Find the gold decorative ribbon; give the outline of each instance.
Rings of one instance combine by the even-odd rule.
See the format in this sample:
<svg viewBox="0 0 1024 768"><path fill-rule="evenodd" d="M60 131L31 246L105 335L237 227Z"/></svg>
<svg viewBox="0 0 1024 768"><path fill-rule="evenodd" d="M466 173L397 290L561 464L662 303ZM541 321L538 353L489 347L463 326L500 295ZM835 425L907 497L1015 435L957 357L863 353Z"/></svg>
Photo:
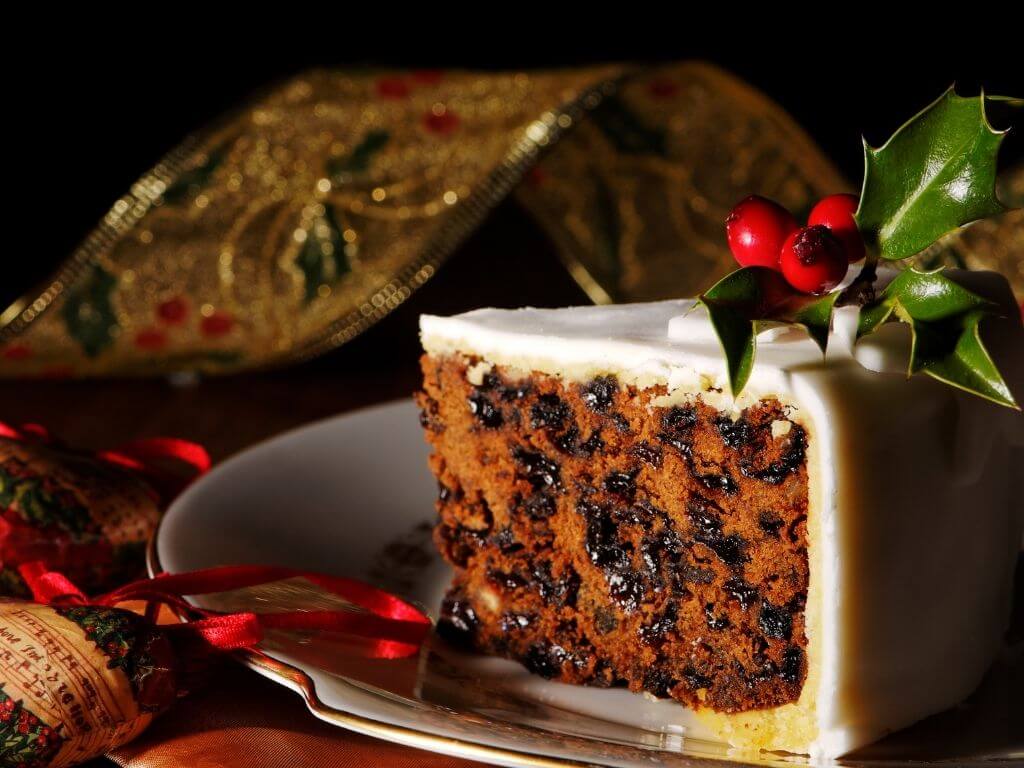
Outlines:
<svg viewBox="0 0 1024 768"><path fill-rule="evenodd" d="M775 198L795 211L806 210L819 196L850 187L790 117L755 90L710 65L686 62L650 68L613 66L526 73L312 71L292 79L183 143L133 186L47 284L0 314L0 376L150 375L185 370L219 373L302 361L346 342L392 311L429 278L494 205L511 193L537 218L575 278L596 303L693 295L732 264L721 231L726 212L739 197L754 192ZM987 237L973 231L956 246L966 262L1004 248L1001 219ZM1007 262L1020 291L1019 232Z"/></svg>

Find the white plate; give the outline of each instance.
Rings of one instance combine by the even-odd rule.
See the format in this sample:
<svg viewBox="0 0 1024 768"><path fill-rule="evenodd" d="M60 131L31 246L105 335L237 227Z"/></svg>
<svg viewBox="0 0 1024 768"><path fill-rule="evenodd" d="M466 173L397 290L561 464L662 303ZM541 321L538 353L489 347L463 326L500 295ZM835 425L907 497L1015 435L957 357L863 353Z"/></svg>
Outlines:
<svg viewBox="0 0 1024 768"><path fill-rule="evenodd" d="M226 564L274 564L358 578L391 590L435 615L451 573L429 541L436 485L426 467L427 451L412 402L398 402L330 419L277 437L226 461L180 496L166 513L151 553L151 570L175 572ZM599 764L612 766L699 765L730 759L758 765L801 765L803 758L783 755L741 756L702 735L688 711L672 701L656 701L624 691L569 686L539 679L514 662L460 653L433 636L416 659L371 662L354 655L337 639L274 632L261 644L261 653L242 653L242 660L257 671L301 693L314 715L352 730L425 749L510 766ZM1010 707L1021 689L1020 653L1011 654L967 707L935 717L872 748L844 764L966 764L1024 757L1024 729ZM207 608L267 610L292 594L250 591L195 601Z"/></svg>

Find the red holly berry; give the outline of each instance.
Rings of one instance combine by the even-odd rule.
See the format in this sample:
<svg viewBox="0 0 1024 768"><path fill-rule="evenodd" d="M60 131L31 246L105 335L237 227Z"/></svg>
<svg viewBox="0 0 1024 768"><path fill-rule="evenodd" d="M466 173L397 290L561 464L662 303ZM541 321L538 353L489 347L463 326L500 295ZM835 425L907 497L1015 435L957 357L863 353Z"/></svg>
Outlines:
<svg viewBox="0 0 1024 768"><path fill-rule="evenodd" d="M157 307L156 313L159 319L165 323L170 324L179 324L185 320L188 310L188 306L185 300L179 297L175 297L162 302Z"/></svg>
<svg viewBox="0 0 1024 768"><path fill-rule="evenodd" d="M726 220L726 229L728 244L737 262L743 266L761 266L778 270L781 249L787 237L799 228L791 213L778 204L761 196L751 195L740 202L733 208Z"/></svg>
<svg viewBox="0 0 1024 768"><path fill-rule="evenodd" d="M857 196L850 194L834 194L821 199L812 209L808 218L808 226L821 225L828 227L832 233L844 246L849 264L858 261L864 257L865 248L863 240L853 216L858 207L859 202Z"/></svg>
<svg viewBox="0 0 1024 768"><path fill-rule="evenodd" d="M829 292L843 280L848 268L846 253L841 243L825 225L816 225L802 228L792 234L786 239L781 252L780 262L783 275L793 288L805 293L820 295Z"/></svg>

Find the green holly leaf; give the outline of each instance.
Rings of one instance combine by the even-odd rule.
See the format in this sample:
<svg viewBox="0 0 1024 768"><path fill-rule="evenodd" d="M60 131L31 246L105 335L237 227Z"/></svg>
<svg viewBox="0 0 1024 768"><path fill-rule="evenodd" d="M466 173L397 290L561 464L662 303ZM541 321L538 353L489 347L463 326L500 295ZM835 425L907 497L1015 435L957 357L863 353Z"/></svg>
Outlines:
<svg viewBox="0 0 1024 768"><path fill-rule="evenodd" d="M371 130L363 138L348 154L332 158L328 161L327 170L329 176L332 180L343 182L353 174L365 172L373 159L388 143L390 139L390 132L383 130Z"/></svg>
<svg viewBox="0 0 1024 768"><path fill-rule="evenodd" d="M726 359L730 385L734 397L738 397L747 383L752 370L756 353L756 337L759 332L780 322L804 327L825 355L833 310L840 292L836 291L819 298L796 292L777 271L761 267L747 267L735 271L723 278L699 298L699 303L704 306L721 345Z"/></svg>
<svg viewBox="0 0 1024 768"><path fill-rule="evenodd" d="M118 324L112 302L112 293L117 284L117 279L97 265L93 265L85 275L72 286L61 312L65 325L70 336L78 342L89 357L95 357L113 342Z"/></svg>
<svg viewBox="0 0 1024 768"><path fill-rule="evenodd" d="M996 161L999 148L1005 134L992 128L985 115L985 97L960 97L951 89L901 127L882 147L875 149L865 143L865 176L856 221L866 241L885 260L899 260L917 254L948 232L966 223L1002 212L1004 208L995 195Z"/></svg>
<svg viewBox="0 0 1024 768"><path fill-rule="evenodd" d="M841 296L841 291L834 291L822 297L814 298L798 294L791 300L785 321L803 327L825 355L827 344L831 329L832 315L837 299Z"/></svg>
<svg viewBox="0 0 1024 768"><path fill-rule="evenodd" d="M332 206L326 206L323 215L316 219L306 232L306 238L300 250L295 262L305 277L305 292L304 298L307 304L318 296L322 286L332 287L344 274L350 273L351 267L345 252L345 243Z"/></svg>
<svg viewBox="0 0 1024 768"><path fill-rule="evenodd" d="M981 341L979 328L982 318L998 312L998 306L959 285L938 271L924 272L911 269L902 272L885 288L877 299L862 308L858 325L858 339L873 332L885 322L900 321L911 326L912 340L908 374L923 373L946 383L1005 406L1019 409L1010 391Z"/></svg>

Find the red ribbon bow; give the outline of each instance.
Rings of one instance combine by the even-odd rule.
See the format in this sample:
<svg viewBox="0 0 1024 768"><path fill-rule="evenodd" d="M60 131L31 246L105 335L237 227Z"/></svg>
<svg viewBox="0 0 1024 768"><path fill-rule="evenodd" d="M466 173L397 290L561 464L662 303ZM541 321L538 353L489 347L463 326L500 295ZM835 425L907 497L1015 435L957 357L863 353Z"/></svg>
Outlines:
<svg viewBox="0 0 1024 768"><path fill-rule="evenodd" d="M42 562L31 562L18 567L36 602L57 606L88 605L111 607L127 601L142 600L148 604L147 615L154 619L156 605L167 605L181 614L197 615L197 619L164 627L167 631L185 633L213 648L227 650L253 647L261 640L266 629L308 630L338 632L370 640L360 651L369 657L391 659L416 654L430 627L430 620L414 606L385 591L356 580L322 575L288 568L268 566L226 566L176 574L164 574L130 583L104 595L90 599L62 574L47 570ZM363 611L300 611L258 614L251 612L224 614L198 608L185 600L183 596L208 594L250 587L296 577L301 577L351 603Z"/></svg>

